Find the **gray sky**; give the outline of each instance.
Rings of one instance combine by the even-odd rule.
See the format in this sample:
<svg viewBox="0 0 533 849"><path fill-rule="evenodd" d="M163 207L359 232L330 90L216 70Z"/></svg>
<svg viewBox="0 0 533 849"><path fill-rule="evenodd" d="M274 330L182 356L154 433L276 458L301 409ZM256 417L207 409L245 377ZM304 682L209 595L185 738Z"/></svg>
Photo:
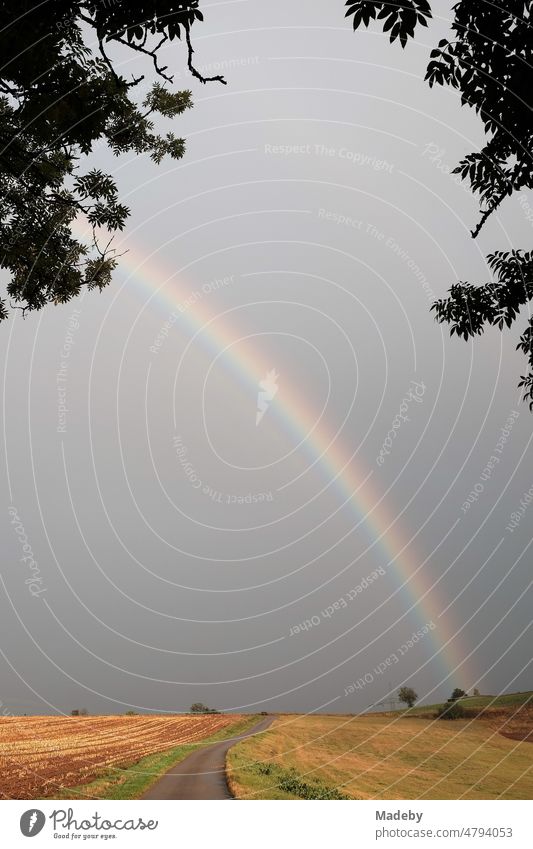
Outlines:
<svg viewBox="0 0 533 849"><path fill-rule="evenodd" d="M188 140L185 159L156 166L143 157L114 159L101 148L94 156L100 166L113 173L132 215L116 246L128 250L109 290L22 319L15 315L1 327L5 407L2 502L0 709L7 712L182 710L198 699L223 709L353 712L380 701L405 682L429 702L445 698L455 686L490 692L531 689L531 495L531 417L515 386L526 365L515 347L525 314L511 333L489 332L472 345L451 338L429 315L429 304L457 280L488 281L485 256L491 249L527 248L532 234L525 201L509 199L475 242L468 235L478 218L476 201L448 172L483 140L480 125L449 90L430 90L422 80L429 50L449 29L448 3L435 2L436 20L404 52L376 31L352 33L341 3L287 2L247 0L207 4L195 38L197 65L228 78L228 86L198 84L184 73L184 53L175 43L165 57L180 86L193 89L195 106L172 127ZM125 70L140 71L139 58L124 54Z"/></svg>

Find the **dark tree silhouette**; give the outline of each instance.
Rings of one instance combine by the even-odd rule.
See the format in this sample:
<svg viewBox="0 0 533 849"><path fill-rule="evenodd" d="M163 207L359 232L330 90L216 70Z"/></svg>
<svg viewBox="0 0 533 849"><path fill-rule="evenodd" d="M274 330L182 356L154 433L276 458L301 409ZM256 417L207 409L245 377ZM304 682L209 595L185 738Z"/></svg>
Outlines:
<svg viewBox="0 0 533 849"><path fill-rule="evenodd" d="M166 156L178 159L184 154L184 141L170 133L163 136L154 133L151 116L156 113L172 119L191 106L190 91L170 92L168 85L173 80L159 61L159 49L168 41L183 37L187 64L193 76L203 82L209 81L194 68L191 26L202 17L197 0L185 3L174 0L106 0L55 0L39 3L34 0L3 0L0 11L0 268L9 270L8 297L22 311L39 309L49 302L67 302L84 288L101 288L108 284L117 260L107 235L123 228L130 210L119 201L117 186L111 176L88 166L87 158L97 143L105 143L117 155L130 151L149 154L156 164ZM139 103L135 96L144 75L127 80L116 71L110 52L114 44L124 45L146 57L155 80ZM92 227L92 245L77 240L72 233L73 220L82 214ZM0 320L7 316L6 300L0 300ZM88 46L89 39L99 45L93 52ZM208 78L224 82L221 77Z"/></svg>
<svg viewBox="0 0 533 849"><path fill-rule="evenodd" d="M190 713L201 714L218 714L219 712L217 709L211 708L202 703L198 702L199 703L193 703L190 708Z"/></svg>
<svg viewBox="0 0 533 849"><path fill-rule="evenodd" d="M455 688L452 693L450 699L450 701L456 701L460 699L464 698L468 695L465 691L460 688Z"/></svg>
<svg viewBox="0 0 533 849"><path fill-rule="evenodd" d="M362 23L367 27L372 20L383 20L383 31L390 33L390 41L394 42L397 38L404 48L409 38L414 37L417 23L427 27L427 19L431 17L431 9L427 0L405 0L405 2L385 2L385 0L347 0L346 5L348 9L345 17L353 17L353 26L355 31Z"/></svg>
<svg viewBox="0 0 533 849"><path fill-rule="evenodd" d="M448 85L460 92L462 104L474 108L483 123L487 141L482 150L467 154L454 170L480 198L481 216L471 235L475 238L489 218L505 199L517 191L533 188L533 119L533 37L532 22L533 2L529 0L460 0L453 7L453 38L441 40L431 54L426 76L430 85ZM439 300L432 306L437 320L451 325L451 331L467 339L483 332L486 326L511 327L520 310L533 296L533 252L514 250L509 252L494 252L488 256L488 263L495 279L479 287L461 281L450 288L448 298ZM353 16L354 29L380 19L392 42L397 37L403 46L414 36L416 24L426 25L432 11L426 0L403 0L399 2L375 2L371 0L348 1L347 16ZM517 345L528 358L529 370L519 381L533 410L533 319L530 320Z"/></svg>
<svg viewBox="0 0 533 849"><path fill-rule="evenodd" d="M136 0L55 0L41 4L31 0L5 0L0 8L0 267L11 273L6 294L23 312L70 300L84 287L101 289L108 284L117 261L109 239L98 240L99 230L111 234L124 227L129 211L120 201L114 179L96 169L83 170L96 143L104 142L117 155L129 151L149 154L156 164L166 156L178 159L184 154L184 141L170 133L163 136L154 133L151 116L158 113L172 119L191 106L190 91L170 92L171 76L159 60L159 50L168 42L181 38L186 48L186 61L192 75L202 82L225 81L221 76L204 78L193 65L192 24L203 19L198 0ZM491 0L460 0L454 7L453 40L442 40L431 54L426 77L430 85L450 85L461 93L461 102L474 108L482 119L488 140L483 150L467 155L455 170L481 198L481 219L472 232L474 238L503 200L517 190L533 188L531 107L533 102L533 39L529 31L533 0L506 0L505 6ZM533 296L533 253L518 250L492 253L487 259L496 279L480 287L461 282L451 286L449 297L433 304L437 320L451 324L451 332L468 338L484 331L486 325L511 326L521 309ZM432 12L428 0L348 0L346 16L352 19L354 29L378 20L390 39L405 47L419 25L426 26ZM127 80L116 71L111 52L116 43L145 56L156 79L141 103L134 95L145 75ZM529 359L529 372L519 380L533 409L533 318L523 333L518 345ZM93 228L92 246L80 241L72 233L72 222L82 214ZM8 315L5 300L0 300L0 320ZM96 37L97 52L88 48L88 36Z"/></svg>
<svg viewBox="0 0 533 849"><path fill-rule="evenodd" d="M402 686L398 692L398 699L402 702L406 704L410 708L412 708L418 699L418 695L414 689L406 686Z"/></svg>

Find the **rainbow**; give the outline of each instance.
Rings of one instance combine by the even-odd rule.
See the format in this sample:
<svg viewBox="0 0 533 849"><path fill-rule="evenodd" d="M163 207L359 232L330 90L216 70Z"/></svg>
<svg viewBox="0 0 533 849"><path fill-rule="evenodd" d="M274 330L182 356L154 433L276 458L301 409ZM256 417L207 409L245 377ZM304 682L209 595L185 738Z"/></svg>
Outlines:
<svg viewBox="0 0 533 849"><path fill-rule="evenodd" d="M274 399L269 410L275 412L280 423L291 432L320 468L327 481L324 491L334 484L341 500L339 510L349 506L357 520L356 528L363 525L371 542L361 557L375 547L379 552L383 567L396 572L401 584L395 592L402 591L408 602L408 612L414 611L422 626L430 622L438 626L426 636L433 644L433 656L423 666L437 658L444 674L443 681L449 680L449 686L460 686L467 691L477 679L467 668L468 658L460 647L458 636L462 629L453 620L449 610L441 619L441 613L448 601L438 599L436 588L441 579L432 583L424 572L425 561L415 554L408 555L412 544L400 527L399 517L391 512L374 482L375 476L364 469L360 460L355 458L322 418L317 422L317 414L298 392L297 387L292 386ZM154 262L153 255L144 255L128 246L126 253L120 257L120 265L128 274L121 288L133 282L139 296L144 300L143 308L154 305L166 316L177 314L176 327L198 338L209 351L217 355L223 352L228 364L255 396L259 382L270 369L272 365L261 360L256 350L235 355L232 350L234 340L245 335L226 315L222 320L208 310L208 298L191 299L191 287ZM413 561L420 562L414 569Z"/></svg>

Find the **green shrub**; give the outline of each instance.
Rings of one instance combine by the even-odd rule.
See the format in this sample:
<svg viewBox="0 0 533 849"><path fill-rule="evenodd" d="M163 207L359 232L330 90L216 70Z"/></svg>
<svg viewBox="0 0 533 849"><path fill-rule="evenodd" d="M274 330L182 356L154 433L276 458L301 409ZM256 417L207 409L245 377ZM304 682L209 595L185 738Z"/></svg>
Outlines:
<svg viewBox="0 0 533 849"><path fill-rule="evenodd" d="M437 712L436 717L440 719L453 720L465 718L468 715L462 705L458 702L449 702L440 707Z"/></svg>
<svg viewBox="0 0 533 849"><path fill-rule="evenodd" d="M294 769L285 770L272 763L263 763L259 762L250 768L262 775L268 775L272 777L273 783L283 791L294 795L302 799L321 800L342 800L350 798L333 787L326 785L315 779L310 782L302 780Z"/></svg>

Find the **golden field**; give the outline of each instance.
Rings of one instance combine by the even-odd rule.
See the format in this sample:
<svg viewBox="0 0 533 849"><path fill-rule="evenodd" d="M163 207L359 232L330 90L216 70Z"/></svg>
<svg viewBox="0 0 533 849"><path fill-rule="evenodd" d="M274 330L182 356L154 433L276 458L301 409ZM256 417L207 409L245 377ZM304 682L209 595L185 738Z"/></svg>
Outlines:
<svg viewBox="0 0 533 849"><path fill-rule="evenodd" d="M447 721L397 714L378 714L354 716L298 715L279 716L268 732L248 739L233 747L228 754L228 771L230 786L235 797L252 799L329 798L378 799L533 799L533 745L525 739L532 740L533 714L528 707L484 712L480 717L463 720Z"/></svg>

